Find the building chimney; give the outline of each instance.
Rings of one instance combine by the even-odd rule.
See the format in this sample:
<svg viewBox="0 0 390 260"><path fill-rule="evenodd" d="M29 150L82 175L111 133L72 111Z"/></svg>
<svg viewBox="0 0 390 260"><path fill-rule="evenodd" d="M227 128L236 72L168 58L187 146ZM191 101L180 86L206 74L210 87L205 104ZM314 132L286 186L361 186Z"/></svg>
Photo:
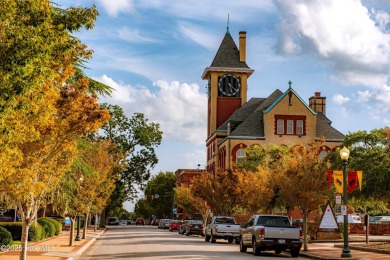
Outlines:
<svg viewBox="0 0 390 260"><path fill-rule="evenodd" d="M316 112L319 112L325 115L326 115L326 97L322 97L321 94L321 92L315 92L313 96L309 98L309 104L310 108Z"/></svg>
<svg viewBox="0 0 390 260"><path fill-rule="evenodd" d="M240 31L239 34L239 46L240 62L246 62L246 32L244 31Z"/></svg>

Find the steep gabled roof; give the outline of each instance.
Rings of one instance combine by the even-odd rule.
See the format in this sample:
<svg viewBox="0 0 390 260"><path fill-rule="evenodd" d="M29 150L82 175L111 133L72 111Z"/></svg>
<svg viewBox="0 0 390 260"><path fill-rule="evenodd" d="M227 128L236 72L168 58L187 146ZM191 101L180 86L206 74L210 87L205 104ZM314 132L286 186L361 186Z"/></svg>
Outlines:
<svg viewBox="0 0 390 260"><path fill-rule="evenodd" d="M227 137L228 138L238 139L243 138L265 138L264 129L264 122L263 117L266 112L271 110L289 91L293 91L294 93L309 110L317 117L316 130L316 137L319 138L325 137L325 140L330 141L343 141L345 137L343 134L331 126L331 121L323 114L319 112L315 112L297 95L293 89L289 88L286 92L282 92L278 89L273 92L268 98L252 98L246 103L232 114L217 130L220 132L228 132L228 122L234 123L235 127Z"/></svg>
<svg viewBox="0 0 390 260"><path fill-rule="evenodd" d="M240 62L239 51L232 37L229 32L226 32L226 33L217 52L211 65L210 64L210 68L215 67L240 68L249 68L246 62Z"/></svg>
<svg viewBox="0 0 390 260"><path fill-rule="evenodd" d="M316 114L316 112L312 110L294 90L291 87L287 89L282 95L278 97L279 98L272 103L265 111L264 109L264 113L267 113L281 101L290 91L298 98L301 102L312 114Z"/></svg>
<svg viewBox="0 0 390 260"><path fill-rule="evenodd" d="M279 96L283 94L280 90L276 89L270 96L266 98L252 98L240 108L235 111L216 131L227 131L227 126L228 122L239 122L240 124L231 132L229 136L239 136L264 137L264 132L263 111L275 101Z"/></svg>
<svg viewBox="0 0 390 260"><path fill-rule="evenodd" d="M242 122L251 114L252 114L255 109L259 107L259 105L266 99L262 98L251 98L251 99L238 109L222 124L221 124L217 130L218 131L226 132L227 130L227 125L229 121L232 122Z"/></svg>
<svg viewBox="0 0 390 260"><path fill-rule="evenodd" d="M331 126L331 120L330 120L323 114L317 111L316 137L319 138L325 137L325 140L342 141L345 139L345 136L340 132Z"/></svg>
<svg viewBox="0 0 390 260"><path fill-rule="evenodd" d="M249 115L247 116L246 120L239 125L229 136L243 136L260 137L264 137L264 127L263 114L264 110L277 100L282 94L282 93L278 88L268 97L264 99L262 103Z"/></svg>

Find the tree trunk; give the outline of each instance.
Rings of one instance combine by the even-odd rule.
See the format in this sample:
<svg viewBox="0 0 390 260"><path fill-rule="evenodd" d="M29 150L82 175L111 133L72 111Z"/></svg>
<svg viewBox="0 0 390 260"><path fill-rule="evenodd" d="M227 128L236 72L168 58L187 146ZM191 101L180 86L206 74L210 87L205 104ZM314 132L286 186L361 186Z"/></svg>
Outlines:
<svg viewBox="0 0 390 260"><path fill-rule="evenodd" d="M303 222L303 231L304 239L303 237L304 243L304 251L308 251L307 234L307 220L308 214L306 210L302 210Z"/></svg>
<svg viewBox="0 0 390 260"><path fill-rule="evenodd" d="M88 224L88 218L89 214L87 213L86 212L84 216L85 216L83 227L83 232L82 239L85 239L86 237L87 230Z"/></svg>
<svg viewBox="0 0 390 260"><path fill-rule="evenodd" d="M22 228L21 241L21 245L20 260L25 260L27 257L27 252L28 238L28 234L29 228L31 224L29 221L22 220Z"/></svg>
<svg viewBox="0 0 390 260"><path fill-rule="evenodd" d="M69 246L73 246L74 236L74 219L70 217L71 225L70 229L70 233Z"/></svg>
<svg viewBox="0 0 390 260"><path fill-rule="evenodd" d="M101 227L105 227L105 223L106 213L106 209L104 209L101 215L100 224Z"/></svg>
<svg viewBox="0 0 390 260"><path fill-rule="evenodd" d="M96 212L95 214L94 228L94 232L95 230L96 232L98 219L98 215Z"/></svg>

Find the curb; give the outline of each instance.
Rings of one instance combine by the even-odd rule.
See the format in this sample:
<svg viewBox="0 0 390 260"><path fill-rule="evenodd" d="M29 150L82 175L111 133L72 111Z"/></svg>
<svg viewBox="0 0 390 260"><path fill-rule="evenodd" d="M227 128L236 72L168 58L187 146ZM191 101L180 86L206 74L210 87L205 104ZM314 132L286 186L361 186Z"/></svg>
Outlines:
<svg viewBox="0 0 390 260"><path fill-rule="evenodd" d="M73 254L76 254L78 256L82 255L96 240L98 238L103 234L104 234L107 229L108 228L104 228L104 229L89 241L84 245L76 252ZM68 257L67 260L72 260L74 259L72 255L71 257Z"/></svg>

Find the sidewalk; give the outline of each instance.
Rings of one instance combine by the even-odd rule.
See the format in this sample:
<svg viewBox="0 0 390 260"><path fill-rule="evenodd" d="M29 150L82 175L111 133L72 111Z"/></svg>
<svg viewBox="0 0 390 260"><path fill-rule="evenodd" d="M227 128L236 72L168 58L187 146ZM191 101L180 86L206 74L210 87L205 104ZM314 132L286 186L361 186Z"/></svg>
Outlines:
<svg viewBox="0 0 390 260"><path fill-rule="evenodd" d="M28 260L64 260L73 259L73 257L80 256L89 246L93 244L96 239L105 232L105 229L93 231L93 229L88 229L86 239L82 239L81 241L74 241L74 246L69 246L69 241L70 231L63 231L60 235L42 240L37 242L29 242L28 246L27 257ZM9 260L18 260L19 258L20 252L18 248L14 248L16 249L5 252L0 252L0 259Z"/></svg>
<svg viewBox="0 0 390 260"><path fill-rule="evenodd" d="M300 255L313 259L336 260L345 259L358 260L356 259L363 260L379 260L377 259L386 260L390 260L390 253L384 254L385 253L372 252L357 250L358 248L352 244L350 247L352 258L342 258L341 255L343 246L341 245L334 246L333 244L329 243L312 243L308 245L308 251L301 250Z"/></svg>
<svg viewBox="0 0 390 260"><path fill-rule="evenodd" d="M94 231L88 228L87 237L81 241L74 241L74 246L68 246L69 242L69 231L63 231L61 235L37 242L29 243L29 249L27 253L27 260L69 260L78 257L94 243L96 239L102 235L106 229ZM329 241L325 242L308 243L308 251L301 250L300 255L306 257L313 259L334 260L348 259L353 260L379 260L390 260L390 254L388 250L386 254L382 253L378 253L380 250L374 250L375 252L362 251L355 242L350 244L352 258L341 258L342 249L342 245L341 241ZM19 251L15 250L14 251L2 252L0 250L0 260L19 260ZM389 240L385 237L382 237L382 240ZM363 241L358 242L363 244Z"/></svg>

